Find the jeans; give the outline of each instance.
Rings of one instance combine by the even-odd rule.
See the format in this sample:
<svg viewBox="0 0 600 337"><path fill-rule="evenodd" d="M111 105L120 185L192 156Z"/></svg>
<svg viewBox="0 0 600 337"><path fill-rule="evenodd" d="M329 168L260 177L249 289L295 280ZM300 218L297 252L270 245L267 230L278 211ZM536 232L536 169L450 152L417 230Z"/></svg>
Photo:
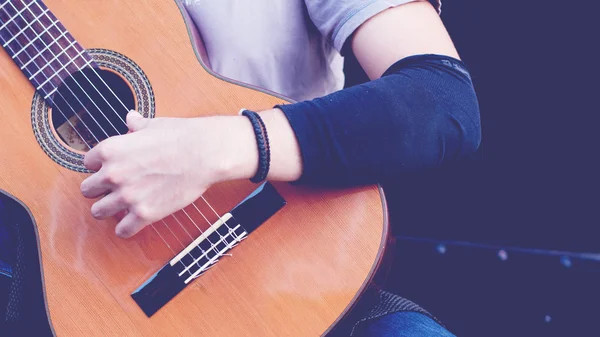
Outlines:
<svg viewBox="0 0 600 337"><path fill-rule="evenodd" d="M413 302L402 297L379 288L369 288L361 297L349 314L328 333L326 337L406 337L425 336L456 337L447 330L428 312Z"/></svg>
<svg viewBox="0 0 600 337"><path fill-rule="evenodd" d="M397 312L380 317L367 322L361 332L358 336L373 337L435 337L455 337L454 335L430 318L420 313L414 312Z"/></svg>

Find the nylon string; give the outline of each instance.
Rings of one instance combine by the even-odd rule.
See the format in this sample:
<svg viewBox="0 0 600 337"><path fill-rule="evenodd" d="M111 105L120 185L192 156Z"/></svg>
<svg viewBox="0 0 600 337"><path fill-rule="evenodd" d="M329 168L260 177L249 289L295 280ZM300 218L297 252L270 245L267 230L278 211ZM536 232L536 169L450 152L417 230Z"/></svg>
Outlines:
<svg viewBox="0 0 600 337"><path fill-rule="evenodd" d="M84 73L82 73L86 79L112 110L125 126L127 126L125 122L115 109L104 96ZM92 66L92 70L97 77L101 80L104 85L127 111L128 108L107 84L101 76L97 72ZM172 214L171 216L177 221L180 226L192 240L194 239L180 221ZM200 232L200 236L204 233L200 228L187 213L183 208L182 210L189 219ZM212 225L200 210L199 210L193 202L192 204L211 227ZM216 249L216 246L208 237L206 238L211 245L211 250ZM42 12L43 9L36 0L33 1ZM46 12L42 13L52 22L52 18ZM213 207L202 197L203 201L214 211ZM227 223L223 222L227 229L231 231L231 229ZM217 231L215 231L223 241L224 237ZM109 120L109 122L118 134L119 132ZM222 217L215 212L215 213L221 221ZM199 246L197 247L204 253L206 252ZM53 39L55 38L50 31L49 34ZM98 110L100 110L96 104L92 101ZM195 259L192 253L188 254ZM91 99L86 92L86 96L91 100ZM81 86L80 89L85 92ZM65 27L65 31L69 31ZM67 42L70 39L66 38ZM22 0L19 1L24 4ZM180 240L176 237L178 241Z"/></svg>
<svg viewBox="0 0 600 337"><path fill-rule="evenodd" d="M109 123L118 134L118 130L110 120L101 110L96 103L90 96L83 88L77 79L76 80L73 76L73 80L86 96L94 105L98 109L102 115ZM70 63L63 64L60 58L54 52L50 47L48 50L56 61L61 65L61 69L64 68L68 72L66 66ZM96 87L90 80L85 73L81 71L81 70L87 66L87 63L82 69L78 69L82 72L81 73L87 80L90 84L100 95L104 100L108 103L104 97ZM78 58L83 56L79 56L85 51L83 50L73 59L66 53L65 55L71 63L76 64L74 61ZM108 138L109 137L108 133L104 130L89 111L86 107L85 111L86 110L90 116L98 125ZM47 47L46 43L41 36L36 35L38 40L40 40L45 47ZM52 33L50 29L47 33L53 40L56 38ZM43 9L36 0L31 3L35 3L43 13ZM35 14L27 7L27 11L35 18ZM74 97L83 105L79 98L70 90ZM48 19L53 20L48 14L47 10L44 14ZM120 119L120 116L109 103L109 105ZM48 64L52 70L56 72L51 64L52 61ZM40 51L36 45L32 44L36 50L40 53ZM48 79L48 80L55 76L59 76L60 70L59 68L59 73L57 73ZM18 15L26 22L28 21L20 14ZM100 78L96 71L93 67L90 67L97 75ZM47 63L48 61L42 53L42 57ZM16 10L15 6L11 2L11 6ZM20 3L25 4L22 0L19 0ZM64 85L68 87L68 86L65 81ZM40 25L44 26L40 22ZM29 28L32 30L34 28ZM22 29L26 30L27 28Z"/></svg>
<svg viewBox="0 0 600 337"><path fill-rule="evenodd" d="M48 64L55 73L51 78L58 75L63 70L68 72L65 65L63 65L61 60L53 52L42 38L42 37L36 34L36 39L39 39L46 47L41 51L33 44L34 48L39 52L35 57L41 56L47 63L48 61L43 54L44 51L49 50L55 59L63 66L58 73L56 71L52 65ZM99 144L99 140L85 123L79 116L69 102L65 98L62 94L54 84L50 82L56 92L58 93L73 112L73 113L96 140ZM113 111L121 121L126 127L126 123L117 112L115 109L98 89L84 73L82 73L91 85L108 105ZM89 110L82 103L67 84L64 83L65 86L78 101L98 126L105 134L108 138L108 134L106 132L93 116ZM126 110L128 110L124 103L121 100L107 84L104 80L98 73L95 68L91 67L91 68L94 73L114 96ZM78 135L86 145L89 150L92 147L87 143L85 139L74 126L71 122L66 116L64 112L60 110L60 108L56 107L71 127ZM27 11L35 17L33 18L37 21L39 17L36 20L35 14L28 7L34 2L42 11L42 15L40 17L44 15L51 20L51 17L47 14L48 10L44 12L42 7L37 2L37 0L35 0L26 6ZM161 234L154 226L154 224L149 224L169 249L175 254L175 250L172 248ZM48 33L53 40L52 44L56 43L60 39L64 37L67 41L69 40L68 36L64 33L57 37L53 36L49 30ZM21 49L19 52L20 54L23 50L32 61L31 57L26 49L34 40L29 39L30 43L24 48L19 41L15 39L15 42L19 45ZM75 78L74 81L95 106L100 110L96 104L91 98L88 94L79 83ZM176 239L185 249L186 247L173 232L163 219L162 222ZM204 232L200 228L187 213L182 208L182 210L198 230L202 233ZM198 211L211 227L213 226L204 215L198 208L194 203L192 203L193 207ZM3 8L9 1L0 6L0 10L1 9L11 18L9 22L15 18ZM15 21L14 25L21 30L18 34L22 34L25 30L29 29L34 30L29 26L22 29ZM216 213L214 209L202 195L203 201L207 204L216 215L222 220L222 218ZM177 221L187 234L193 239L189 233L186 229L173 214L171 214ZM24 11L19 12L11 2L11 6L19 13L17 15L21 17L26 23L28 21L20 14ZM120 134L119 132L105 115L100 111L102 115L106 118L113 127L118 134ZM74 61L67 53L65 55L69 61L67 65ZM207 238L211 245L211 249L216 249L216 246ZM228 222L222 222L229 230L231 233L231 229L227 223ZM14 51L11 46L8 43L7 46L14 55ZM40 86L40 81L35 77L33 78ZM27 72L32 75L30 71L24 67L23 70ZM217 231L216 232L223 240L223 236ZM90 63L85 65L79 69L80 71ZM204 251L201 247L197 246L203 253ZM195 259L193 255L188 253L188 255ZM37 23L43 27L43 24L40 22ZM186 265L180 260L180 261L184 266ZM80 57L78 54L75 59ZM185 267L189 269L190 265ZM25 5L21 0L19 1ZM5 43L7 41L2 41Z"/></svg>
<svg viewBox="0 0 600 337"><path fill-rule="evenodd" d="M59 90L55 91L60 95L80 121L86 128L95 139L99 142L99 141L92 132L82 119L78 116L76 111L68 101L62 94ZM84 137L80 134L70 121L62 110L56 105L56 108L61 114L73 129L79 136L89 149L92 147L86 142ZM169 249L175 254L174 250L170 246L168 243L156 229L152 226L158 234ZM24 48L19 41L15 39L15 41L19 46L20 48ZM3 5L2 9L10 18L10 13L7 12ZM14 53L13 48L9 44L5 45ZM38 80L36 76L32 78L40 85L40 80ZM26 68L23 70L32 75L31 71ZM71 91L71 93L75 96L73 92L65 82L65 86ZM24 50L25 54L30 58L29 52L26 50ZM42 54L42 58L47 62L46 57ZM18 24L15 23L16 28L20 28ZM82 105L85 110L85 106L82 103ZM14 9L14 5L10 4ZM6 43L4 40L2 44ZM25 20L22 16L20 17ZM52 66L50 67L54 70ZM50 84L53 86L55 84ZM55 87L56 89L59 87Z"/></svg>

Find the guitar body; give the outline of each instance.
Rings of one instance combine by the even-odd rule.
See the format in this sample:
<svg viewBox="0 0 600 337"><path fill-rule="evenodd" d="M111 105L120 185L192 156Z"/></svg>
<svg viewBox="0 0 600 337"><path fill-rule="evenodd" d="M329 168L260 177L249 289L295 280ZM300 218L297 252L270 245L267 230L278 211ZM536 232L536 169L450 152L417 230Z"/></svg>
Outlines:
<svg viewBox="0 0 600 337"><path fill-rule="evenodd" d="M281 183L272 184L287 204L273 215L208 271L189 285L149 318L130 295L184 247L167 246L150 226L130 240L121 240L114 233L115 220L98 221L89 216L92 202L82 197L78 187L88 174L59 164L48 149L41 146L40 132L32 125L34 88L5 51L0 48L0 189L19 200L27 207L36 225L49 322L57 336L312 336L324 334L335 325L352 306L371 281L382 258L388 232L385 205L381 189L375 186L335 190L310 188ZM200 61L202 52L194 38L196 33L181 5L173 1L157 0L128 1L106 0L99 1L47 0L45 4L84 47L114 51L125 56L142 70L151 86L157 117L193 117L220 114L234 114L242 107L261 110L286 101L273 95L217 77ZM205 195L218 214L225 214L258 187L244 180L215 185ZM171 224L172 232L182 234L181 228ZM166 228L156 228L167 236Z"/></svg>

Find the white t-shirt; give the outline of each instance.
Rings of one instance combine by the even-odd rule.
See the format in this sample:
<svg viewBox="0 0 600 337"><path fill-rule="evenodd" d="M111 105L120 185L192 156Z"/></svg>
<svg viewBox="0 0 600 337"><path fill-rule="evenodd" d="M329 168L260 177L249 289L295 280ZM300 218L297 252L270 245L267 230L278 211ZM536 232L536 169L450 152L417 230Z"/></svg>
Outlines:
<svg viewBox="0 0 600 337"><path fill-rule="evenodd" d="M340 52L347 38L364 22L376 14L388 8L417 0L183 0L190 14L202 36L213 71L226 77L267 89L298 101L324 96L343 87L343 64Z"/></svg>

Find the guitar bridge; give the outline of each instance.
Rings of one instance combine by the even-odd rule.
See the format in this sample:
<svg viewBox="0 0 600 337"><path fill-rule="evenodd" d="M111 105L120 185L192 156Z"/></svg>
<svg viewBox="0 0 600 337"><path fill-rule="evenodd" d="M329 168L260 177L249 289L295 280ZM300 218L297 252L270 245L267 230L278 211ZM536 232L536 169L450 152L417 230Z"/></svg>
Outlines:
<svg viewBox="0 0 600 337"><path fill-rule="evenodd" d="M149 318L173 298L195 279L202 275L230 250L242 241L253 231L284 206L286 202L270 183L266 182L258 188L228 213L224 214L209 228L132 293L132 297Z"/></svg>

